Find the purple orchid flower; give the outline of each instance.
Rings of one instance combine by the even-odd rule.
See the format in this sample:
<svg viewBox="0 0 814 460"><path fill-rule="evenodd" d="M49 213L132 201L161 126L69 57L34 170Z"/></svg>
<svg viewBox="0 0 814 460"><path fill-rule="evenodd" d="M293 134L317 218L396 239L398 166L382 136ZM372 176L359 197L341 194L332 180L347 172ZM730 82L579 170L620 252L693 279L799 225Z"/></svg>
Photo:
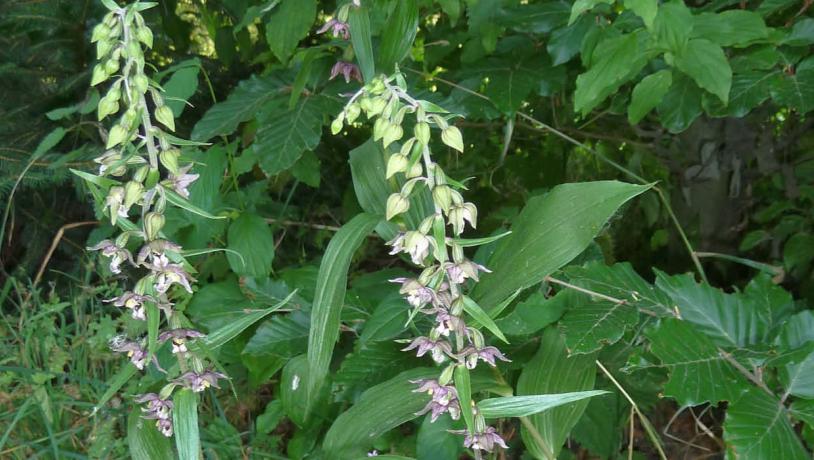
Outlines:
<svg viewBox="0 0 814 460"><path fill-rule="evenodd" d="M146 320L144 302L155 302L155 299L149 296L137 294L129 291L113 299L104 300L104 302L113 303L114 306L119 307L123 307L131 310L131 315L134 319L141 320Z"/></svg>
<svg viewBox="0 0 814 460"><path fill-rule="evenodd" d="M111 240L105 239L94 246L86 248L91 251L100 251L103 256L110 258L110 262L109 267L112 273L117 274L121 273L121 269L120 266L123 262L128 261L135 266L130 252L126 249L118 245Z"/></svg>
<svg viewBox="0 0 814 460"><path fill-rule="evenodd" d="M450 343L444 340L433 340L427 337L416 337L407 347L402 349L402 351L410 351L417 348L416 356L420 357L431 351L432 358L435 362L440 363L445 361L448 355L452 355L452 349Z"/></svg>
<svg viewBox="0 0 814 460"><path fill-rule="evenodd" d="M197 373L193 371L186 372L176 379L174 381L195 392L201 392L209 387L220 388L218 384L218 380L227 378L226 375L216 371L207 370L201 373Z"/></svg>
<svg viewBox="0 0 814 460"><path fill-rule="evenodd" d="M347 41L350 37L349 25L346 23L337 19L331 19L322 26L316 33L321 34L328 32L330 30L334 38L341 38Z"/></svg>
<svg viewBox="0 0 814 460"><path fill-rule="evenodd" d="M342 74L346 83L349 83L352 78L362 83L362 77L359 69L357 65L348 62L342 61L337 61L337 63L332 67L329 79L331 80Z"/></svg>
<svg viewBox="0 0 814 460"><path fill-rule="evenodd" d="M494 427L488 426L482 432L474 434L469 433L467 430L450 430L451 433L465 435L464 442L464 446L476 450L483 450L489 452L493 452L495 444L496 445L508 450L508 447L503 438L499 435Z"/></svg>
<svg viewBox="0 0 814 460"><path fill-rule="evenodd" d="M171 339L172 341L172 354L180 353L184 353L188 351L186 344L187 339L194 339L206 336L202 333L191 329L178 328L162 332L158 337L159 342L163 343Z"/></svg>

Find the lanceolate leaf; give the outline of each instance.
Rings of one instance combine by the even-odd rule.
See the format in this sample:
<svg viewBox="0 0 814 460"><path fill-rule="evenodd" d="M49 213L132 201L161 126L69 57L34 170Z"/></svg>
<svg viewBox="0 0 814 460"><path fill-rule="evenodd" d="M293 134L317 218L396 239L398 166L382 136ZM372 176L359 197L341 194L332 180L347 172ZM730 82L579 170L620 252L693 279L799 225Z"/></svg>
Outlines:
<svg viewBox="0 0 814 460"><path fill-rule="evenodd" d="M594 385L596 372L593 355L569 356L556 328L550 327L543 332L539 350L532 360L525 365L517 384L517 395L536 395L591 390ZM530 416L530 421L538 433L539 437L530 434L525 426L521 431L524 443L535 458L546 459L556 458L573 426L577 423L588 404L586 399L568 405Z"/></svg>
<svg viewBox="0 0 814 460"><path fill-rule="evenodd" d="M357 58L359 67L365 82L369 82L375 76L375 68L371 34L369 13L366 6L356 7L350 9L348 21L350 28L350 32L353 48Z"/></svg>
<svg viewBox="0 0 814 460"><path fill-rule="evenodd" d="M191 389L183 388L175 391L173 395L173 423L175 442L180 460L198 460L200 455L200 439L198 421L198 395L193 393Z"/></svg>
<svg viewBox="0 0 814 460"><path fill-rule="evenodd" d="M637 124L643 117L660 103L672 84L672 74L670 70L661 70L642 79L633 89L630 106L628 108L628 118L630 123Z"/></svg>
<svg viewBox="0 0 814 460"><path fill-rule="evenodd" d="M231 340L249 327L269 314L281 308L288 303L297 291L295 290L283 300L276 304L266 309L251 312L239 317L235 320L229 322L220 328L209 334L202 340L209 349L213 350L225 344Z"/></svg>
<svg viewBox="0 0 814 460"><path fill-rule="evenodd" d="M130 413L127 420L127 442L131 458L135 460L172 460L174 457L171 445L170 439L161 434L156 427L155 420L142 419L142 410L136 406Z"/></svg>
<svg viewBox="0 0 814 460"><path fill-rule="evenodd" d="M475 431L474 415L472 409L472 392L470 374L469 369L465 366L461 365L457 365L454 370L454 385L456 389L461 409L461 414L467 428L471 432Z"/></svg>
<svg viewBox="0 0 814 460"><path fill-rule="evenodd" d="M479 412L486 418L523 417L543 412L552 408L600 395L609 393L601 390L588 391L554 394L503 397L487 399L481 401L477 404Z"/></svg>
<svg viewBox="0 0 814 460"><path fill-rule="evenodd" d="M339 335L340 315L345 296L348 271L352 256L367 236L379 222L379 217L364 213L355 217L341 228L331 240L321 262L311 314L311 324L308 343L308 367L309 371L308 388L308 398L309 404L313 403L326 377L334 347Z"/></svg>
<svg viewBox="0 0 814 460"><path fill-rule="evenodd" d="M486 265L494 272L483 275L472 296L488 313L518 289L533 285L566 264L584 250L609 219L625 202L649 189L649 186L634 185L615 181L594 182L559 185L545 195L531 198L512 226L512 234L500 240L494 253Z"/></svg>
<svg viewBox="0 0 814 460"><path fill-rule="evenodd" d="M724 428L724 438L733 454L733 458L740 460L802 460L811 458L810 454L806 452L789 420L788 412L784 404L775 397L757 388L752 388L728 406Z"/></svg>
<svg viewBox="0 0 814 460"><path fill-rule="evenodd" d="M400 0L396 5L388 20L382 33L382 38L378 53L380 71L386 74L393 72L395 65L405 57L410 50L418 28L418 11L417 0Z"/></svg>

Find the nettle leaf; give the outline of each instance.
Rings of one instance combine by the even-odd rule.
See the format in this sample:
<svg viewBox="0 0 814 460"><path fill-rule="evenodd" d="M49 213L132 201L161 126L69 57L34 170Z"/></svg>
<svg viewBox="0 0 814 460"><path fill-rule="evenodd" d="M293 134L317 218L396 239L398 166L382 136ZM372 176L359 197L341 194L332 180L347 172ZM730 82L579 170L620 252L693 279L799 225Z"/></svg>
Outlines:
<svg viewBox="0 0 814 460"><path fill-rule="evenodd" d="M796 66L794 73L791 74L786 72L781 73L779 79L773 81L770 88L770 92L774 101L778 104L793 108L804 114L814 109L814 57L809 57Z"/></svg>
<svg viewBox="0 0 814 460"><path fill-rule="evenodd" d="M673 2L665 3L660 6L656 17L654 21L653 30L656 39L657 45L674 53L678 53L682 51L689 40L693 27L693 17L691 11L685 6L684 2L674 1Z"/></svg>
<svg viewBox="0 0 814 460"><path fill-rule="evenodd" d="M641 71L648 60L648 55L640 44L640 31L608 39L599 43L593 53L592 65L588 71L578 76L574 96L574 110L585 115L614 92L623 84Z"/></svg>
<svg viewBox="0 0 814 460"><path fill-rule="evenodd" d="M593 25L595 18L591 15L585 15L572 24L554 31L546 45L546 49L552 59L552 65L556 66L569 61L580 52L583 40Z"/></svg>
<svg viewBox="0 0 814 460"><path fill-rule="evenodd" d="M266 39L272 51L281 62L287 63L300 41L305 38L314 23L317 11L317 0L283 0L272 12L266 25Z"/></svg>
<svg viewBox="0 0 814 460"><path fill-rule="evenodd" d="M649 189L651 186L642 186L613 181L601 181L559 185L544 195L531 198L511 227L513 233L498 241L496 249L486 265L494 272L482 275L481 281L474 289L472 297L489 312L519 289L529 287L569 262L584 250L609 219L625 202Z"/></svg>
<svg viewBox="0 0 814 460"><path fill-rule="evenodd" d="M609 392L601 390L585 391L554 394L500 397L482 400L477 403L479 413L488 419L493 418L524 417L543 412L556 407L600 395L608 394Z"/></svg>
<svg viewBox="0 0 814 460"><path fill-rule="evenodd" d="M750 460L774 459L781 460L802 460L811 458L801 443L789 419L789 412L781 401L757 388L752 388L728 406L724 426L724 437L729 449L737 459Z"/></svg>
<svg viewBox="0 0 814 460"><path fill-rule="evenodd" d="M307 314L297 311L287 315L277 315L263 322L258 328L243 350L243 354L256 357L267 357L271 356L284 358L288 358L305 351L309 330L309 319Z"/></svg>
<svg viewBox="0 0 814 460"><path fill-rule="evenodd" d="M734 74L729 97L729 102L723 113L733 117L742 117L746 115L753 109L759 106L769 98L771 87L776 85L783 72L779 69L768 71L752 70L741 73Z"/></svg>
<svg viewBox="0 0 814 460"><path fill-rule="evenodd" d="M205 141L219 135L227 135L233 133L241 122L249 120L255 116L261 107L278 98L286 87L286 83L278 76L273 74L265 77L253 76L249 79L243 81L233 90L225 101L213 105L198 122L193 129L191 136L193 140ZM276 101L281 103L282 99Z"/></svg>
<svg viewBox="0 0 814 460"><path fill-rule="evenodd" d="M143 419L141 409L137 407L130 412L127 421L127 442L131 457L135 460L170 460L174 459L173 451L171 446L170 439L162 435L157 428L154 420Z"/></svg>
<svg viewBox="0 0 814 460"><path fill-rule="evenodd" d="M704 39L691 39L686 45L681 52L676 54L674 58L674 66L694 79L698 86L716 95L724 104L728 103L729 94L732 82L732 71L721 46Z"/></svg>
<svg viewBox="0 0 814 460"><path fill-rule="evenodd" d="M186 106L186 101L195 94L198 87L198 76L201 64L199 59L193 58L178 64L167 70L173 72L170 78L162 84L164 91L163 96L166 104L172 110L173 116L177 118L181 116Z"/></svg>
<svg viewBox="0 0 814 460"><path fill-rule="evenodd" d="M261 216L245 212L231 223L227 234L228 248L240 254L243 258L231 253L227 253L227 258L233 272L240 275L246 275L260 278L270 274L275 252L275 242L273 234L267 222Z"/></svg>
<svg viewBox="0 0 814 460"><path fill-rule="evenodd" d="M693 26L691 38L705 39L722 46L747 46L759 41L767 39L769 31L760 15L754 12L740 9L735 9L716 13L703 13L693 17Z"/></svg>
<svg viewBox="0 0 814 460"><path fill-rule="evenodd" d="M600 261L594 261L581 267L577 266L568 267L564 270L572 284L615 298L624 300L637 308L653 310L663 313L671 314L672 310L669 297L663 292L644 280L634 269L630 263L623 262L608 266Z"/></svg>
<svg viewBox="0 0 814 460"><path fill-rule="evenodd" d="M657 287L666 293L678 309L681 318L696 325L699 331L709 337L714 344L727 347L744 347L765 342L767 338L767 327L770 314L769 305L751 302L749 296L741 294L728 294L705 283L696 283L692 275L683 275L669 276L657 270Z"/></svg>
<svg viewBox="0 0 814 460"><path fill-rule="evenodd" d="M806 17L796 21L790 32L781 43L792 46L806 46L814 43L814 18Z"/></svg>
<svg viewBox="0 0 814 460"><path fill-rule="evenodd" d="M661 102L657 108L661 123L672 133L679 133L687 129L692 123L702 112L701 102L703 93L698 87L693 80L681 73L676 73L673 77L673 82L669 90L664 96Z"/></svg>
<svg viewBox="0 0 814 460"><path fill-rule="evenodd" d="M698 331L696 327L688 322L672 318L663 319L657 329L648 334L651 344L651 350L661 361L661 365L670 371L670 377L664 388L664 394L674 398L681 406L694 406L708 402L714 405L720 401L733 401L750 386L706 335ZM653 366L646 364L641 364L634 367L644 368Z"/></svg>
<svg viewBox="0 0 814 460"><path fill-rule="evenodd" d="M583 391L593 389L596 376L595 355L578 355L569 357L565 345L556 328L550 327L543 331L539 351L524 367L517 384L517 394L521 396ZM554 408L543 413L530 416L529 420L540 436L531 435L524 426L521 432L524 443L532 454L537 458L556 458L571 430L581 417L589 401L585 399L565 406Z"/></svg>
<svg viewBox="0 0 814 460"><path fill-rule="evenodd" d="M631 124L636 124L649 112L660 104L672 84L672 71L665 69L644 77L633 89L631 98L631 102L628 108L628 119Z"/></svg>
<svg viewBox="0 0 814 460"><path fill-rule="evenodd" d="M312 150L319 145L322 133L323 114L329 112L331 101L327 97L321 96L301 97L294 108L290 111L282 110L269 111L260 117L259 121L261 125L257 132L256 138L252 148L258 157L260 166L267 175L273 176L292 167L300 158L306 150Z"/></svg>
<svg viewBox="0 0 814 460"><path fill-rule="evenodd" d="M414 393L415 385L408 380L436 377L437 371L433 368L420 368L406 371L383 383L373 386L363 393L356 403L336 418L324 438L323 449L338 459L352 458L364 455L378 436L416 417L415 413L421 410L430 399L426 393Z"/></svg>

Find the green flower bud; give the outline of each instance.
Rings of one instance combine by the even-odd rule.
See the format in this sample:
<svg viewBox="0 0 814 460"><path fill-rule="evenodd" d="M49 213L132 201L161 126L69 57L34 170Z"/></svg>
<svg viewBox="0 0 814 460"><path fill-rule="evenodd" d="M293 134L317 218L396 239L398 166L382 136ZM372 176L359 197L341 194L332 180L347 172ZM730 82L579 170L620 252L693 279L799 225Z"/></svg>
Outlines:
<svg viewBox="0 0 814 460"><path fill-rule="evenodd" d="M133 179L135 181L142 183L146 180L148 174L149 168L149 167L145 165L138 168L134 174Z"/></svg>
<svg viewBox="0 0 814 460"><path fill-rule="evenodd" d="M97 41L96 49L97 59L101 59L110 52L114 45L115 41L105 38Z"/></svg>
<svg viewBox="0 0 814 460"><path fill-rule="evenodd" d="M119 63L117 59L109 59L105 62L104 67L105 71L108 75L112 75L116 73L118 71L119 67Z"/></svg>
<svg viewBox="0 0 814 460"><path fill-rule="evenodd" d="M443 370L438 379L438 384L444 386L449 385L452 381L454 373L456 366L455 364L450 364Z"/></svg>
<svg viewBox="0 0 814 460"><path fill-rule="evenodd" d="M464 150L464 146L462 136L460 132L457 127L453 126L449 126L442 130L442 139L443 143L452 148L462 153Z"/></svg>
<svg viewBox="0 0 814 460"><path fill-rule="evenodd" d="M134 181L130 181L125 184L124 207L129 208L135 204L141 199L143 195L144 189L143 185L139 182Z"/></svg>
<svg viewBox="0 0 814 460"><path fill-rule="evenodd" d="M384 82L383 82L381 77L377 77L370 83L370 87L369 92L373 93L374 94L378 94L382 93L385 89L385 87Z"/></svg>
<svg viewBox="0 0 814 460"><path fill-rule="evenodd" d="M125 111L123 115L120 123L125 126L133 126L137 123L138 115L136 109L131 107Z"/></svg>
<svg viewBox="0 0 814 460"><path fill-rule="evenodd" d="M372 99L366 96L363 97L359 99L359 105L362 111L364 111L367 117L370 118L372 117L371 113L372 107Z"/></svg>
<svg viewBox="0 0 814 460"><path fill-rule="evenodd" d="M354 103L349 105L346 109L346 115L347 123L350 124L356 120L360 114L361 110L358 104Z"/></svg>
<svg viewBox="0 0 814 460"><path fill-rule="evenodd" d="M368 117L372 117L382 113L388 103L381 97L377 97L372 99L370 105L370 109L368 112Z"/></svg>
<svg viewBox="0 0 814 460"><path fill-rule="evenodd" d="M153 188L158 182L160 178L160 173L158 168L152 168L148 170L147 175L145 180L145 184L146 188Z"/></svg>
<svg viewBox="0 0 814 460"><path fill-rule="evenodd" d="M146 27L139 27L136 33L136 36L139 41L149 48L152 48L153 44L153 35L150 29Z"/></svg>
<svg viewBox="0 0 814 460"><path fill-rule="evenodd" d="M426 145L429 143L430 137L430 127L428 123L424 122L419 122L421 123L416 124L414 129L414 133L416 138L421 144Z"/></svg>
<svg viewBox="0 0 814 460"><path fill-rule="evenodd" d="M386 148L392 143L402 138L403 134L403 130L400 125L393 124L389 124L385 130L382 137L383 145Z"/></svg>
<svg viewBox="0 0 814 460"><path fill-rule="evenodd" d="M449 186L445 185L436 185L432 191L433 202L437 205L447 214L452 203L451 190Z"/></svg>
<svg viewBox="0 0 814 460"><path fill-rule="evenodd" d="M118 112L119 108L119 104L116 100L112 100L108 97L104 97L99 100L97 110L97 114L99 122L100 121L109 115Z"/></svg>
<svg viewBox="0 0 814 460"><path fill-rule="evenodd" d="M143 59L143 55L142 50L137 41L131 41L127 44L126 49L127 57L134 59Z"/></svg>
<svg viewBox="0 0 814 460"><path fill-rule="evenodd" d="M155 212L150 212L145 215L144 220L144 228L147 240L150 241L154 240L157 238L160 231L163 227L165 222L165 218L162 214Z"/></svg>
<svg viewBox="0 0 814 460"><path fill-rule="evenodd" d="M154 115L157 120L165 126L171 131L175 131L174 117L172 111L168 106L165 105L160 107L156 108Z"/></svg>
<svg viewBox="0 0 814 460"><path fill-rule="evenodd" d="M104 24L111 28L118 24L118 19L116 15L112 12L109 12L104 16L103 21Z"/></svg>
<svg viewBox="0 0 814 460"><path fill-rule="evenodd" d="M374 123L373 132L373 141L377 141L383 138L386 130L389 126L389 124L386 120L382 118L378 118Z"/></svg>
<svg viewBox="0 0 814 460"><path fill-rule="evenodd" d="M153 88L150 88L150 94L153 101L156 107L159 107L164 105L164 100L160 93L157 89Z"/></svg>
<svg viewBox="0 0 814 460"><path fill-rule="evenodd" d="M107 141L106 148L109 149L125 141L127 137L127 130L120 124L118 124L113 126L109 132Z"/></svg>
<svg viewBox="0 0 814 460"><path fill-rule="evenodd" d="M105 39L110 35L111 29L103 22L95 26L92 33L91 42L92 43L96 42L100 40Z"/></svg>
<svg viewBox="0 0 814 460"><path fill-rule="evenodd" d="M162 165L170 172L174 175L179 175L178 159L180 155L180 150L173 148L166 150L162 151L159 155L159 159Z"/></svg>
<svg viewBox="0 0 814 460"><path fill-rule="evenodd" d="M410 179L415 178L422 176L423 172L423 167L421 163L422 162L415 162L417 163L413 164L405 174L406 178Z"/></svg>
<svg viewBox="0 0 814 460"><path fill-rule="evenodd" d="M390 220L394 217L409 210L410 204L408 198L400 193L392 193L388 198L386 206L386 219Z"/></svg>
<svg viewBox="0 0 814 460"><path fill-rule="evenodd" d="M108 91L106 97L112 101L116 101L120 100L121 96L121 81L119 80L112 85Z"/></svg>
<svg viewBox="0 0 814 460"><path fill-rule="evenodd" d="M146 92L149 86L149 79L143 74L139 74L134 77L132 81L133 81L133 85L138 92L142 94Z"/></svg>
<svg viewBox="0 0 814 460"><path fill-rule="evenodd" d="M333 135L335 135L339 134L342 130L344 126L344 113L340 113L333 121L331 124L331 131Z"/></svg>
<svg viewBox="0 0 814 460"><path fill-rule="evenodd" d="M109 208L109 216L111 220L111 224L115 226L118 216L120 218L119 211L122 206L125 192L123 187L119 186L114 186L109 189L106 199L105 207Z"/></svg>
<svg viewBox="0 0 814 460"><path fill-rule="evenodd" d="M92 73L91 86L94 86L105 81L109 76L105 70L104 66L99 64L95 65Z"/></svg>
<svg viewBox="0 0 814 460"><path fill-rule="evenodd" d="M464 310L463 296L459 296L452 302L450 310L450 314L454 316L461 316Z"/></svg>
<svg viewBox="0 0 814 460"><path fill-rule="evenodd" d="M391 155L388 161L386 173L386 178L388 179L397 173L406 171L408 167L409 163L409 159L405 156L399 153Z"/></svg>

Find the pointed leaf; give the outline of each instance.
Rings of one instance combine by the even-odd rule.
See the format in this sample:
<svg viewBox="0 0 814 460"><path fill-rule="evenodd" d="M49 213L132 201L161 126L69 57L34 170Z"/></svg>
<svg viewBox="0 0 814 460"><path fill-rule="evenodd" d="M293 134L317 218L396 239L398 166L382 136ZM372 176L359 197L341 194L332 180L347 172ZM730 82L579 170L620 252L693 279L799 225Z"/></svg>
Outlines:
<svg viewBox="0 0 814 460"><path fill-rule="evenodd" d="M480 414L487 418L523 417L543 412L552 408L589 398L610 393L602 390L587 391L553 394L503 397L486 399L481 401L477 404Z"/></svg>
<svg viewBox="0 0 814 460"><path fill-rule="evenodd" d="M379 70L386 74L392 73L395 67L410 51L418 29L418 9L417 0L400 0L396 5L389 17L382 33L381 43L377 52Z"/></svg>
<svg viewBox="0 0 814 460"><path fill-rule="evenodd" d="M658 106L669 89L672 83L672 74L670 70L662 70L644 78L634 87L631 98L631 102L628 108L628 119L632 125L637 123L654 108Z"/></svg>
<svg viewBox="0 0 814 460"><path fill-rule="evenodd" d="M724 427L724 439L737 460L802 460L811 458L810 454L806 452L789 420L788 412L784 405L775 397L753 387L740 398L728 406Z"/></svg>
<svg viewBox="0 0 814 460"><path fill-rule="evenodd" d="M143 419L141 409L137 407L130 412L127 421L127 443L131 458L135 460L173 460L174 457L170 441L170 439L161 434L157 428L154 420Z"/></svg>
<svg viewBox="0 0 814 460"><path fill-rule="evenodd" d="M694 79L698 86L716 95L724 104L728 103L729 94L732 83L732 71L728 61L721 47L707 39L692 39L687 44L683 51L675 56L674 65L680 70Z"/></svg>
<svg viewBox="0 0 814 460"><path fill-rule="evenodd" d="M191 389L183 388L174 392L172 400L174 405L173 410L173 424L175 441L179 460L198 460L200 456L200 439L198 421L198 395L193 393Z"/></svg>
<svg viewBox="0 0 814 460"><path fill-rule="evenodd" d="M319 145L322 132L323 115L328 99L321 96L302 97L292 111L278 110L269 112L267 117L261 117L260 121L261 125L252 148L258 157L260 166L267 175L275 175L294 166L306 150L312 150Z"/></svg>
<svg viewBox="0 0 814 460"><path fill-rule="evenodd" d="M314 23L317 11L317 0L283 0L281 4L273 10L266 26L266 39L273 53L282 63L286 64L301 40L306 37Z"/></svg>
<svg viewBox="0 0 814 460"><path fill-rule="evenodd" d="M351 7L349 14L348 21L350 29L351 41L359 64L359 68L365 82L369 82L375 77L375 68L371 34L369 12L365 5L360 7Z"/></svg>

